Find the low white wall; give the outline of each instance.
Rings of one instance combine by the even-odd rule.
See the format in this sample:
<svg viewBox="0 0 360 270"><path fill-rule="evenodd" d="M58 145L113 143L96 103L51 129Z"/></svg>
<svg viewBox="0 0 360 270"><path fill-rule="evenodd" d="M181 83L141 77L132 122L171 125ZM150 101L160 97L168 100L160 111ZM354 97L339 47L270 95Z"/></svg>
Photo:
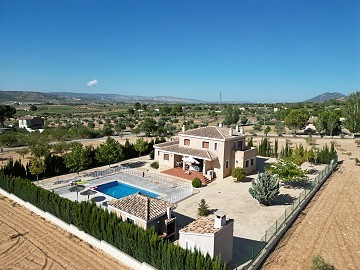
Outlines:
<svg viewBox="0 0 360 270"><path fill-rule="evenodd" d="M157 269L148 264L144 262L140 262L132 257L121 251L108 243L104 241L101 241L88 234L83 231L79 230L76 226L67 223L56 217L50 213L42 211L42 210L12 194L11 194L0 188L0 194L4 195L19 204L27 208L31 211L51 222L74 235L86 242L103 251L122 263L133 269L144 270L154 270Z"/></svg>

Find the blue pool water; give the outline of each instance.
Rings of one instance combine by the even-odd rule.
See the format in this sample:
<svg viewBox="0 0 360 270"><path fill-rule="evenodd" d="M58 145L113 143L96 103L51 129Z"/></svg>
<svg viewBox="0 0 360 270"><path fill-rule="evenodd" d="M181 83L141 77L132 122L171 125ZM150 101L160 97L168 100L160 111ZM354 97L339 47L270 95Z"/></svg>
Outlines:
<svg viewBox="0 0 360 270"><path fill-rule="evenodd" d="M97 190L100 192L115 198L118 199L140 192L140 193L151 197L156 198L160 196L159 194L154 193L126 184L117 181L113 181L113 182L108 183L97 186Z"/></svg>

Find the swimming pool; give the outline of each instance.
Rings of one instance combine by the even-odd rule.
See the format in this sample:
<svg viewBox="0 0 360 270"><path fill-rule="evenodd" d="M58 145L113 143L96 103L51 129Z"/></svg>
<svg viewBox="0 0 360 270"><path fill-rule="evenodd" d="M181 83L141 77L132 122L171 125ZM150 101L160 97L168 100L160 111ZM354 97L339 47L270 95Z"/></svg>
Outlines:
<svg viewBox="0 0 360 270"><path fill-rule="evenodd" d="M100 192L115 198L118 199L140 192L142 194L155 198L159 197L160 195L155 193L144 190L118 181L114 181L109 183L108 183L97 186L96 190Z"/></svg>

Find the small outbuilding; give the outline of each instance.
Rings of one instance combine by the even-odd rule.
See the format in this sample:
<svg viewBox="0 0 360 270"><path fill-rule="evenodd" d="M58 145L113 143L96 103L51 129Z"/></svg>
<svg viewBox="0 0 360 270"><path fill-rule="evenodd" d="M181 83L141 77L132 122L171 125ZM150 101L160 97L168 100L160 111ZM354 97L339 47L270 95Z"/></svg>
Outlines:
<svg viewBox="0 0 360 270"><path fill-rule="evenodd" d="M117 214L117 216L123 220L136 225L145 229L148 229L153 226L155 230L160 236L160 237L173 240L175 238L176 230L176 217L173 216L172 211L177 205L160 199L150 197L139 193L134 194L108 203L108 210Z"/></svg>
<svg viewBox="0 0 360 270"><path fill-rule="evenodd" d="M213 218L209 217L200 217L183 228L179 232L179 245L186 249L192 250L196 249L205 255L208 253L213 259L219 255L224 262L228 263L232 260L233 252L233 235L234 219L226 219L226 214L225 214L217 210Z"/></svg>

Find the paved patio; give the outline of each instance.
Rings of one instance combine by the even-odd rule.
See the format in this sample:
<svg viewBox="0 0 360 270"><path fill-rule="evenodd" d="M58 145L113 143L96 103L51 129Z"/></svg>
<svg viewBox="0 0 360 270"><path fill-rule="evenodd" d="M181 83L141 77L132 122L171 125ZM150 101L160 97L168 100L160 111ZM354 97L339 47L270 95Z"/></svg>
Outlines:
<svg viewBox="0 0 360 270"><path fill-rule="evenodd" d="M196 177L198 177L204 185L207 185L207 183L204 177L202 172L192 171L189 172L188 170L183 170L183 169L179 167L175 167L175 168L165 170L160 173L164 174L172 176L170 177L175 177L191 181Z"/></svg>
<svg viewBox="0 0 360 270"><path fill-rule="evenodd" d="M178 215L178 227L181 228L197 218L197 208L200 200L204 198L209 206L212 212L219 210L227 214L227 218L234 219L234 258L230 265L230 270L237 265L241 265L251 259L252 253L252 247L256 248L262 244L261 239L266 231L284 212L307 186L306 184L291 188L280 187L280 194L272 201L272 205L268 207L261 206L249 193L249 189L251 186L251 180L256 178L258 174L252 174L243 182L235 182L233 177L228 177L224 179L218 179L206 186L198 189L199 193L179 203L175 211ZM321 171L326 165L312 166L306 163L303 167L309 166L315 171ZM261 162L259 162L259 166L263 167L271 160L267 158L262 158ZM308 175L310 182L317 174L313 173Z"/></svg>

